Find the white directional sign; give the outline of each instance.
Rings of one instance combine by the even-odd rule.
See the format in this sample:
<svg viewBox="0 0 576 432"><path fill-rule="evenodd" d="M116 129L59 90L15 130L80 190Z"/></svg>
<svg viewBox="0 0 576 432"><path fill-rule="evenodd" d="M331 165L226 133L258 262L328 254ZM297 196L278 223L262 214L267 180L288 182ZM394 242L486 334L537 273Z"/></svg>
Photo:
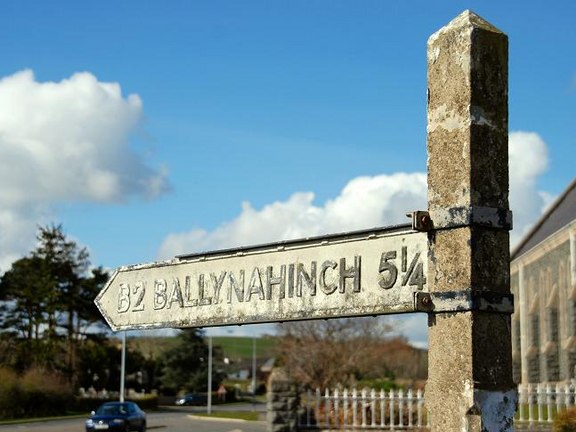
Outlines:
<svg viewBox="0 0 576 432"><path fill-rule="evenodd" d="M236 249L183 256L170 261L123 267L119 268L94 301L113 330L177 327L197 327L383 314L415 311L414 292L426 291L427 259L427 235L402 226L347 233Z"/></svg>

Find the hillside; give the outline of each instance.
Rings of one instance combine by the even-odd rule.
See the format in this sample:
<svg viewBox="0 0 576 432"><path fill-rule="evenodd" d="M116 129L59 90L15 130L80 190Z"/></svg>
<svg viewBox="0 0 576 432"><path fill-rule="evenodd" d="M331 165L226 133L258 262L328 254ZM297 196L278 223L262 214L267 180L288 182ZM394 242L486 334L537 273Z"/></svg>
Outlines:
<svg viewBox="0 0 576 432"><path fill-rule="evenodd" d="M268 336L258 338L246 337L221 336L221 337L213 337L213 345L222 347L224 357L227 357L234 360L243 359L252 359L254 342L255 340L256 356L258 359L273 357L275 354L275 350L277 342L277 338Z"/></svg>
<svg viewBox="0 0 576 432"><path fill-rule="evenodd" d="M257 338L247 337L223 336L213 337L213 344L214 348L221 347L224 356L236 362L240 362L251 359L253 355L253 344L255 339L256 347L256 357L259 359L266 359L274 356L275 349L277 341L276 337L266 336ZM163 352L170 349L176 345L177 341L177 337L134 337L127 340L128 349L140 351L147 358L157 359Z"/></svg>

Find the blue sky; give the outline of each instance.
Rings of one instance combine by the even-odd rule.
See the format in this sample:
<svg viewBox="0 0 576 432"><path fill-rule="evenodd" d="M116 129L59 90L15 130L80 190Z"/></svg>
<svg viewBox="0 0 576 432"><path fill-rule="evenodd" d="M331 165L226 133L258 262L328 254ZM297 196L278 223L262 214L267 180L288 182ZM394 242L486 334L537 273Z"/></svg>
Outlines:
<svg viewBox="0 0 576 432"><path fill-rule="evenodd" d="M43 1L3 1L0 17L0 161L0 272L34 247L34 236L38 224L62 223L67 234L89 248L93 263L109 268L167 258L174 254L404 222L403 213L425 207L426 131L426 42L429 36L467 8L475 11L510 37L511 202L517 226L511 236L515 242L574 177L576 113L576 27L573 23L576 7L573 1L479 1L411 2L314 0L270 1ZM421 323L404 331L419 344L426 339Z"/></svg>

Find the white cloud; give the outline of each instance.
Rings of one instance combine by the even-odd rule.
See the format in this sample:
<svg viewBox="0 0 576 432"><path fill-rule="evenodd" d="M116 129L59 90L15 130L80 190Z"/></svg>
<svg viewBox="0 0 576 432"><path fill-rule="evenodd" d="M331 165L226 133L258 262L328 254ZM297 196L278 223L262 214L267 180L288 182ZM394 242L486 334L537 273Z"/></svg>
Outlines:
<svg viewBox="0 0 576 432"><path fill-rule="evenodd" d="M0 173L0 198L4 204L16 204L22 202L51 202L57 200L121 201L133 193L153 196L158 193L158 183L164 175L152 171L129 147L128 137L134 132L142 116L142 103L137 94L122 98L120 86L115 83L102 83L89 73L78 73L60 82L38 83L31 70L26 70L0 80L0 151L3 156L3 169Z"/></svg>
<svg viewBox="0 0 576 432"><path fill-rule="evenodd" d="M36 225L46 221L46 216L44 211L41 206L36 206L32 204L26 205L22 205L10 208L3 205L0 200L0 275L3 271L7 270L12 262L21 257L23 252L28 250L35 238Z"/></svg>
<svg viewBox="0 0 576 432"><path fill-rule="evenodd" d="M510 206L513 212L514 229L511 234L511 244L516 244L530 228L534 222L538 219L550 201L549 193L538 191L537 183L540 176L545 173L548 167L548 152L546 144L538 134L531 132L511 132L509 139L510 185Z"/></svg>
<svg viewBox="0 0 576 432"><path fill-rule="evenodd" d="M428 316L425 314L405 314L389 317L393 326L394 333L405 336L413 346L420 348L426 348L428 345L428 329L427 324Z"/></svg>
<svg viewBox="0 0 576 432"><path fill-rule="evenodd" d="M167 235L159 250L158 257L163 260L180 254L254 244L389 225L407 222L405 212L426 208L426 175L422 173L395 173L397 174L360 177L350 180L337 197L320 206L314 203L314 194L310 192L296 192L288 200L271 203L258 210L245 201L238 217L209 232L199 229ZM509 137L510 183L510 205L514 215L514 229L511 235L511 243L515 244L538 218L550 200L549 195L537 189L537 180L548 168L547 146L538 134L530 132L512 132Z"/></svg>
<svg viewBox="0 0 576 432"><path fill-rule="evenodd" d="M129 145L129 138L137 129L142 117L142 102L137 95L122 96L120 86L116 83L99 82L90 72L78 73L59 82L37 82L31 70L25 70L0 80L0 153L3 159L0 174L0 269L4 271L12 260L28 250L33 241L37 224L44 223L54 203L80 201L105 202L120 202L134 195L153 198L167 189L166 173L150 168Z"/></svg>
<svg viewBox="0 0 576 432"><path fill-rule="evenodd" d="M158 258L167 259L180 254L276 241L408 222L405 212L426 208L427 192L426 177L424 173L396 174L351 179L337 197L328 201L322 206L314 203L314 194L310 192L295 192L288 200L271 203L259 210L255 209L248 203L244 203L238 217L223 224L212 232L196 230L168 235L159 249ZM512 132L509 137L510 167L510 203L514 216L514 229L511 235L511 244L516 243L542 213L549 199L547 194L538 190L537 180L548 168L547 146L538 134L527 132ZM408 315L396 318L398 327L416 346L426 345L427 337L426 316Z"/></svg>
<svg viewBox="0 0 576 432"><path fill-rule="evenodd" d="M421 173L408 174L398 173L397 174L355 178L346 185L339 196L320 207L314 204L314 194L309 192L303 193L294 193L287 201L271 203L260 210L255 209L248 203L243 203L242 210L237 218L220 226L212 232L197 230L167 236L159 251L159 258L164 259L189 252L216 249L312 236L407 222L406 211L426 208L426 176Z"/></svg>

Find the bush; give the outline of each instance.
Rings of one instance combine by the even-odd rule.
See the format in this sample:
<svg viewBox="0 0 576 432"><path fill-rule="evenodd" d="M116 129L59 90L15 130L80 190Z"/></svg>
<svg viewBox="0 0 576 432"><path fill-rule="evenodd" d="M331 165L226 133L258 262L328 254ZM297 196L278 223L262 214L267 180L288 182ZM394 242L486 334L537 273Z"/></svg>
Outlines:
<svg viewBox="0 0 576 432"><path fill-rule="evenodd" d="M48 372L42 369L31 369L21 376L7 369L0 369L0 418L24 418L60 415L66 414L69 410L73 401L73 396L65 382L58 374Z"/></svg>
<svg viewBox="0 0 576 432"><path fill-rule="evenodd" d="M41 368L32 368L25 373L21 378L20 383L23 398L21 402L26 416L31 417L61 415L66 414L70 409L74 399L71 391L64 378L60 375L56 373L47 371Z"/></svg>
<svg viewBox="0 0 576 432"><path fill-rule="evenodd" d="M571 408L566 410L558 412L553 424L553 432L576 432L576 408Z"/></svg>
<svg viewBox="0 0 576 432"><path fill-rule="evenodd" d="M393 381L388 379L374 379L370 380L366 379L359 381L356 387L359 388L369 388L378 391L384 390L385 391L395 390L400 387Z"/></svg>
<svg viewBox="0 0 576 432"><path fill-rule="evenodd" d="M0 418L11 418L16 410L16 406L14 402L20 399L20 390L18 384L18 377L12 370L2 367L0 370Z"/></svg>
<svg viewBox="0 0 576 432"><path fill-rule="evenodd" d="M154 394L145 394L147 395L133 399L129 399L131 400L139 405L144 411L153 409L157 409L159 404L158 401L158 396Z"/></svg>

